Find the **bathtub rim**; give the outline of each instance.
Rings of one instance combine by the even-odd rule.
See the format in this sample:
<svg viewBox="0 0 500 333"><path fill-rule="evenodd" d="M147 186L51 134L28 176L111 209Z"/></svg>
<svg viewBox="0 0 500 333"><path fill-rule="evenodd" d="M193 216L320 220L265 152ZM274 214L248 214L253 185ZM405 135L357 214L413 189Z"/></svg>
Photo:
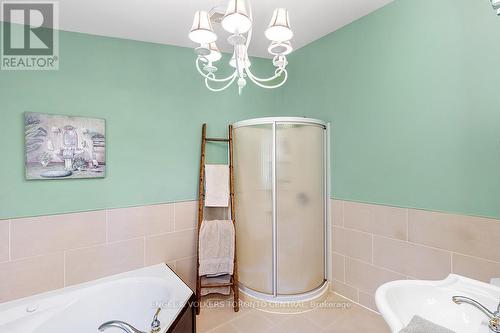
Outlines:
<svg viewBox="0 0 500 333"><path fill-rule="evenodd" d="M109 284L114 281L140 278L169 281L169 286L176 288L176 299L174 300L178 305L175 309L175 316L166 320L164 316L161 324L165 325L161 332L167 332L185 308L194 293L180 277L165 263L154 265L97 279L90 281L61 288L1 303L0 304L0 314L5 313L9 319L0 324L3 326L16 319L9 318L9 314L23 314L14 317L20 318L31 315L26 309L31 305L48 305L47 308L63 306L72 300L71 294L75 297L94 287L104 284Z"/></svg>

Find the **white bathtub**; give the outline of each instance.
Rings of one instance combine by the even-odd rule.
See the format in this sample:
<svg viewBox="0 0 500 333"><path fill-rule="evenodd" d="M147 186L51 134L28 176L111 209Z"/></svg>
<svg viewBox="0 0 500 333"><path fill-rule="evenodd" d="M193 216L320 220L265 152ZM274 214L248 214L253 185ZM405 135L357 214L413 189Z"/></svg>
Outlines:
<svg viewBox="0 0 500 333"><path fill-rule="evenodd" d="M122 320L142 331L149 332L152 319L157 308L162 307L158 318L161 323L161 333L166 332L179 315L193 293L165 264L145 268L34 296L0 304L0 333L93 333L98 332L98 328L102 323L112 320ZM111 333L124 333L116 328L109 328L104 332Z"/></svg>

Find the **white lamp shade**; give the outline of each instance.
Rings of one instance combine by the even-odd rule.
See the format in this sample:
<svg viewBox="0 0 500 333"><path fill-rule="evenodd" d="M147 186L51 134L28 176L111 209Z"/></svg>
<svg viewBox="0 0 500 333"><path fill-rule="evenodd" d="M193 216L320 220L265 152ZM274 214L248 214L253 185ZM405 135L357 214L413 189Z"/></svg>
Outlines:
<svg viewBox="0 0 500 333"><path fill-rule="evenodd" d="M197 11L195 14L192 27L190 32L189 37L193 42L201 44L208 44L217 41L217 36L213 31L208 12L204 11Z"/></svg>
<svg viewBox="0 0 500 333"><path fill-rule="evenodd" d="M204 57L211 63L219 61L222 57L221 53L216 44L217 43L211 43L207 45L202 46L205 47L211 52L209 54Z"/></svg>
<svg viewBox="0 0 500 333"><path fill-rule="evenodd" d="M228 32L232 34L243 34L249 31L252 26L252 22L249 17L246 9L244 0L230 0L224 17L221 23L223 28Z"/></svg>
<svg viewBox="0 0 500 333"><path fill-rule="evenodd" d="M282 42L275 42L273 41L268 48L268 52L273 55L282 55L284 56L290 54L293 50L293 48L290 41Z"/></svg>
<svg viewBox="0 0 500 333"><path fill-rule="evenodd" d="M289 41L293 36L293 32L290 27L288 11L284 7L275 9L270 23L268 28L266 29L265 34L268 39L272 41L280 42Z"/></svg>
<svg viewBox="0 0 500 333"><path fill-rule="evenodd" d="M233 55L229 62L229 65L234 68L237 68L236 56L236 52L238 49L239 64L244 66L244 68L249 68L251 65L250 58L249 60L248 54L246 51L246 47L243 45L239 45L235 47L235 52L234 50Z"/></svg>

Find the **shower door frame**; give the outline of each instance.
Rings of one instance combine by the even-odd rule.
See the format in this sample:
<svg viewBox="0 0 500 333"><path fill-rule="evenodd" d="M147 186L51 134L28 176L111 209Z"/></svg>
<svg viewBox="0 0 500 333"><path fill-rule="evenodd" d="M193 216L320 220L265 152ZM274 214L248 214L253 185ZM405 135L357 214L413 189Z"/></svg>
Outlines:
<svg viewBox="0 0 500 333"><path fill-rule="evenodd" d="M240 283L239 288L241 291L253 297L267 301L278 302L289 302L302 301L314 298L323 293L328 288L329 282L332 278L331 234L330 211L330 136L331 129L330 123L320 120L311 118L293 117L266 117L240 121L233 124L233 129L244 127L269 124L272 125L272 207L273 211L272 224L272 294L262 293L246 287ZM277 155L276 144L277 124L292 124L313 125L323 128L324 132L324 168L324 211L323 215L324 233L324 280L322 284L313 290L303 293L291 295L278 295L278 273L277 250L278 252L277 229L278 220L277 211L277 165L276 161Z"/></svg>

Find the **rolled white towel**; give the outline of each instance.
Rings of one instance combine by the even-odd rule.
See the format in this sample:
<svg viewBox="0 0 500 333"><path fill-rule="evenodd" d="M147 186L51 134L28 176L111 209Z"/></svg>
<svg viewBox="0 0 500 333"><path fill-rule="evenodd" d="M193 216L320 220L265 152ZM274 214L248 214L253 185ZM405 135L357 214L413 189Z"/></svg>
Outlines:
<svg viewBox="0 0 500 333"><path fill-rule="evenodd" d="M226 274L227 275L223 275L212 277L205 276L201 277L201 284L203 285L214 284L229 283L231 278L231 276ZM215 293L225 295L229 295L230 293L230 288L231 287L227 286L226 287L208 288L201 288L201 295L204 296L209 294L213 294Z"/></svg>

